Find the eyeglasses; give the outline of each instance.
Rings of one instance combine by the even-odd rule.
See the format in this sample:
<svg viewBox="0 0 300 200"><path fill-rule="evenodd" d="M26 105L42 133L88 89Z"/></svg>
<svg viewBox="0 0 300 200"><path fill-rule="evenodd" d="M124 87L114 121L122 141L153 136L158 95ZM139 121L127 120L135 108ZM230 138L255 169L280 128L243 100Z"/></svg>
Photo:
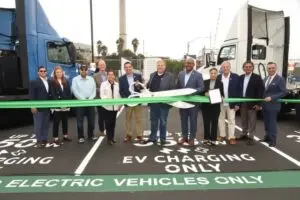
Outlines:
<svg viewBox="0 0 300 200"><path fill-rule="evenodd" d="M81 69L81 71L87 71L87 69Z"/></svg>
<svg viewBox="0 0 300 200"><path fill-rule="evenodd" d="M48 72L45 70L39 70L39 72Z"/></svg>

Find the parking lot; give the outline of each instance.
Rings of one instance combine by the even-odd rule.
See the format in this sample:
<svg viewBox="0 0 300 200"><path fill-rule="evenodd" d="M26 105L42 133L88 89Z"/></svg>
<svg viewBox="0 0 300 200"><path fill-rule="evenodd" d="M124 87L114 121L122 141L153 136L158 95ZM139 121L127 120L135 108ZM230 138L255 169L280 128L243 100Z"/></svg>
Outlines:
<svg viewBox="0 0 300 200"><path fill-rule="evenodd" d="M196 145L192 148L186 145L182 146L176 144L181 135L179 114L177 109L173 108L170 113L168 121L168 142L164 147L150 143L146 144L132 143L123 143L124 133L124 113L120 113L117 121L116 136L117 143L113 146L108 145L104 136L99 137L96 142L88 141L83 144L78 144L76 136L76 121L73 117L69 121L69 130L73 141L56 148L37 149L33 148L35 140L32 126L27 126L0 131L0 197L11 199L40 199L65 198L81 199L87 197L91 199L101 198L146 199L160 198L169 199L181 199L187 196L194 198L201 196L205 199L226 198L223 193L227 190L228 199L263 199L267 198L278 199L288 198L293 199L299 199L300 187L300 155L299 151L300 139L299 128L295 119L291 116L279 122L278 145L274 149L263 143L257 141L265 135L262 121L258 121L257 128L256 144L251 147L240 141L235 145L220 144L213 147L201 145L203 135L202 116L199 112L198 125L198 133ZM144 134L146 138L149 134L148 111L146 107L143 114ZM236 135L240 135L239 118L237 116L237 124ZM95 134L99 130L96 124Z"/></svg>

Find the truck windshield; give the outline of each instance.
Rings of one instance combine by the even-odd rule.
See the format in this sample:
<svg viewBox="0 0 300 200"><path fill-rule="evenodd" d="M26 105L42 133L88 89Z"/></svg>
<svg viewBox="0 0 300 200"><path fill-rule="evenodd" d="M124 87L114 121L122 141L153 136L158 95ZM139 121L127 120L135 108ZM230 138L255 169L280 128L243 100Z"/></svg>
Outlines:
<svg viewBox="0 0 300 200"><path fill-rule="evenodd" d="M48 58L50 62L62 64L72 64L71 61L68 49L67 44L59 42L48 42L47 45Z"/></svg>

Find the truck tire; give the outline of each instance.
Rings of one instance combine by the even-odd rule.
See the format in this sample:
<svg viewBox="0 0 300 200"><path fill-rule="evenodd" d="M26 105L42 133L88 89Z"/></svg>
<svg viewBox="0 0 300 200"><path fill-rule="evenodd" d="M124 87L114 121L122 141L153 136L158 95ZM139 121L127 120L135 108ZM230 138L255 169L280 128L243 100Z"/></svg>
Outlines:
<svg viewBox="0 0 300 200"><path fill-rule="evenodd" d="M300 104L297 103L295 107L296 113L296 119L299 119L300 117Z"/></svg>

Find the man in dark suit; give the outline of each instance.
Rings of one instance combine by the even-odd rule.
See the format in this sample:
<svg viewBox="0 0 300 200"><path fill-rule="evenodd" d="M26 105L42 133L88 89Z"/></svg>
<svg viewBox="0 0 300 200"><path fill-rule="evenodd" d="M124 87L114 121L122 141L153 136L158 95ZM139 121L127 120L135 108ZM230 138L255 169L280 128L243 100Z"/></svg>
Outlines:
<svg viewBox="0 0 300 200"><path fill-rule="evenodd" d="M37 142L35 146L35 148L51 147L50 146L48 142L48 136L50 116L50 109L46 108L31 108L31 111L33 115L34 121L34 132L36 136ZM50 98L50 91L51 91L49 87L51 87L50 81L47 78L47 71L45 67L41 65L38 69L38 77L37 79L30 82L29 87L29 98L32 100L49 100Z"/></svg>
<svg viewBox="0 0 300 200"><path fill-rule="evenodd" d="M220 141L224 141L228 139L229 144L236 144L235 137L235 115L237 110L239 110L239 104L237 103L231 103L223 102L221 105L221 109L219 119L219 127L220 137L217 139ZM218 75L217 79L222 81L223 84L224 98L232 98L239 97L238 90L239 76L231 71L231 64L229 61L225 61L221 64L222 74ZM225 120L227 119L228 121L228 138L226 138L226 124Z"/></svg>
<svg viewBox="0 0 300 200"><path fill-rule="evenodd" d="M267 66L268 75L269 76L264 79L265 89L263 96L264 100L263 105L263 111L265 130L266 134L263 141L268 142L270 147L272 147L276 146L277 132L277 124L276 126L277 115L280 110L281 106L281 103L275 101L285 96L286 92L286 87L284 79L276 73L277 69L277 67L276 63L270 62L269 62Z"/></svg>
<svg viewBox="0 0 300 200"><path fill-rule="evenodd" d="M197 107L195 103L195 107L190 108L186 109L179 109L181 121L182 136L182 139L177 143L181 145L185 142L189 143L190 146L194 146L194 140L196 136L197 128L198 106ZM178 77L177 88L180 89L185 88L189 88L196 89L197 90L196 94L200 94L204 90L204 86L202 74L201 74L192 68L194 68L194 60L192 59L186 59L184 65L185 63L185 70L180 72ZM190 129L188 128L188 124L190 124ZM190 135L187 134L190 133Z"/></svg>
<svg viewBox="0 0 300 200"><path fill-rule="evenodd" d="M143 138L142 136L143 132L142 123L142 108L140 105L132 107L124 106L126 107L125 112L125 127L126 135L124 141L125 142L131 141L132 137L132 118L135 114L136 130L137 139L140 143L141 142ZM121 97L124 98L128 98L131 94L129 87L135 83L139 82L142 83L143 81L141 74L133 73L133 68L131 63L127 61L124 65L125 74L119 78L119 83L120 87L119 92ZM139 85L134 85L134 92L140 92L141 88Z"/></svg>
<svg viewBox="0 0 300 200"><path fill-rule="evenodd" d="M250 61L246 61L243 65L243 68L245 72L246 73L240 76L240 81L239 85L241 93L240 92L241 97L248 98L253 98L262 99L264 90L263 82L261 77L257 74L253 73L254 68L254 64ZM251 102L247 103L242 103L241 106L242 133L242 135L237 139L242 140L246 140L248 145L253 145L254 143L253 136L255 135L256 131L257 111L262 109L261 108L261 103L259 102Z"/></svg>

